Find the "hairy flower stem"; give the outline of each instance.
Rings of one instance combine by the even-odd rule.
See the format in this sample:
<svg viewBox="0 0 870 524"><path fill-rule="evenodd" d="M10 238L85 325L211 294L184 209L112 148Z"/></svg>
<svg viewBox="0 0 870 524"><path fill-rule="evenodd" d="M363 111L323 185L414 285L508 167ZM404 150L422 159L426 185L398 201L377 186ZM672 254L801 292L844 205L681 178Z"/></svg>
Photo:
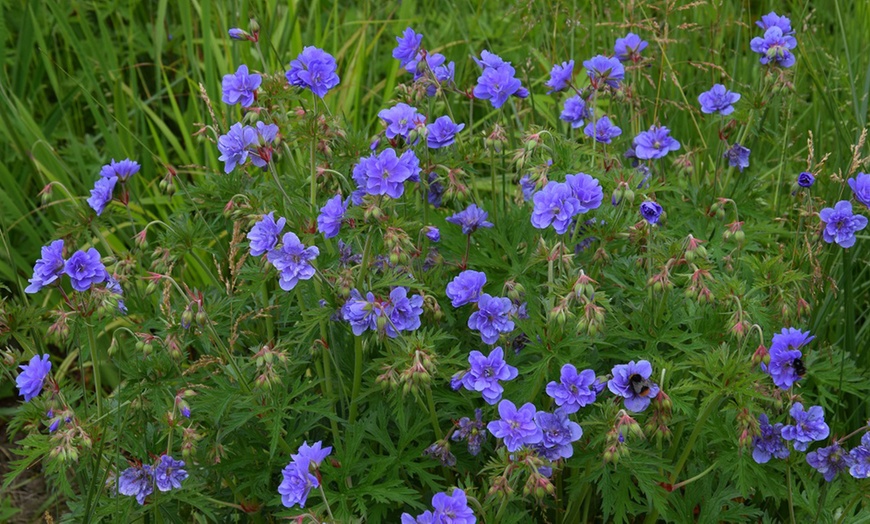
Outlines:
<svg viewBox="0 0 870 524"><path fill-rule="evenodd" d="M350 425L355 422L358 412L358 403L361 386L363 366L363 356L362 337L356 336L354 342L354 373L349 416L348 420Z"/></svg>
<svg viewBox="0 0 870 524"><path fill-rule="evenodd" d="M335 522L335 519L332 513L331 509L324 491L322 482L320 482L319 487L323 501L330 519L333 522Z"/></svg>
<svg viewBox="0 0 870 524"><path fill-rule="evenodd" d="M310 204L312 210L316 209L317 199L316 174L316 169L315 160L316 162L315 151L317 136L316 130L317 128L317 111L316 96L314 99L313 110L315 130L314 134L312 137L310 147L310 154L309 158L311 183L310 188Z"/></svg>
<svg viewBox="0 0 870 524"><path fill-rule="evenodd" d="M492 200L493 204L492 208L493 212L493 222L495 227L498 228L499 221L498 204L496 200L497 191L496 188L496 176L495 167L494 148L490 148L490 164L491 184Z"/></svg>
<svg viewBox="0 0 870 524"><path fill-rule="evenodd" d="M553 257L551 254L548 258L548 295L547 300L548 310L552 310L554 305L554 262Z"/></svg>
<svg viewBox="0 0 870 524"><path fill-rule="evenodd" d="M102 414L101 397L102 393L99 355L93 326L86 324L86 328L88 336L89 345L91 353L91 362L95 388L95 397L97 409L97 414L98 418L102 418Z"/></svg>
<svg viewBox="0 0 870 524"><path fill-rule="evenodd" d="M261 288L262 290L263 306L264 310L268 310L270 303L270 297L268 280L264 278ZM274 322L271 314L266 314L266 319L267 337L270 342L274 341Z"/></svg>
<svg viewBox="0 0 870 524"><path fill-rule="evenodd" d="M791 472L791 457L788 457L786 463L786 472L788 492L789 511L790 523L792 524L796 524L794 509L793 494L793 486Z"/></svg>

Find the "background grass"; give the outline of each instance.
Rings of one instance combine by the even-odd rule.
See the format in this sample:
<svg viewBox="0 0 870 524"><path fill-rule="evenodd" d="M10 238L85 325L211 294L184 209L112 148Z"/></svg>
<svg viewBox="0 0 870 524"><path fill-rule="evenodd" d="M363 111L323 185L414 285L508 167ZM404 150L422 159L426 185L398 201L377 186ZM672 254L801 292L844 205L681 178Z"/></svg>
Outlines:
<svg viewBox="0 0 870 524"><path fill-rule="evenodd" d="M574 58L577 62L612 49L614 39L631 29L649 39L662 61L646 79L648 121L661 121L689 148L716 141L716 128L699 120L687 107L696 105L696 95L718 81L734 87L751 104L765 103L751 88L762 73L748 40L759 32L753 22L771 10L791 16L799 41L792 94L767 109L757 134L767 141L752 149L752 170L734 183L746 195L764 195L764 207L744 210L749 215L783 217L791 210L790 186L796 174L806 168L808 131L812 133L816 160L830 153L821 177L845 176L853 159L852 146L867 126L870 81L869 2L811 2L525 1L413 1L391 2L259 1L218 2L185 0L64 2L11 0L0 8L0 36L4 43L0 82L0 279L5 328L14 331L16 321L6 299L14 296L22 302L46 299L22 294L40 247L71 228L89 228L93 217L83 203L102 164L128 156L144 165L134 182L139 199L130 207L132 222L169 221L184 195L166 196L157 185L170 167L188 180L221 170L215 145L198 134L191 123L213 123L199 88L219 104L221 77L244 63L260 71L281 72L306 44L322 47L337 57L342 84L327 101L362 136L376 133L378 111L389 106L397 83L407 80L391 56L396 36L409 24L426 36L423 44L457 62L457 85L470 88L478 74L470 57L487 48L512 61L533 95L536 112L516 119L519 124L561 128L553 98L542 95L551 63ZM870 249L866 230L852 251L851 313L840 294L813 297L811 332L870 361L870 329L866 320L870 298ZM227 38L229 27L248 28L249 17L260 24L260 48ZM111 227L106 241L122 250L132 244L132 224L121 221ZM827 276L840 283L843 279L839 248L824 261ZM822 196L829 203L848 196L839 184L821 184ZM868 414L845 405L840 415L853 424ZM50 202L43 206L39 191L56 182ZM483 131L481 119L469 132L479 136ZM205 250L191 248L191 256L205 256ZM710 168L706 158L695 169ZM12 394L11 383L0 394Z"/></svg>

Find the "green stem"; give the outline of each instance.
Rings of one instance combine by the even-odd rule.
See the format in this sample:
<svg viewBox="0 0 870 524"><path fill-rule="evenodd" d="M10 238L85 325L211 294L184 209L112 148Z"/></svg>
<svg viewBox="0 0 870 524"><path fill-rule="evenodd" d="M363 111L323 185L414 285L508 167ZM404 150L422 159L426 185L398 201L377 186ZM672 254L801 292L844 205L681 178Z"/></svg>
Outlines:
<svg viewBox="0 0 870 524"><path fill-rule="evenodd" d="M490 165L491 183L493 219L494 225L498 229L498 205L496 199L496 178L494 154L494 148L491 147L489 151L490 153Z"/></svg>
<svg viewBox="0 0 870 524"><path fill-rule="evenodd" d="M442 433L437 418L437 414L433 396L431 391L431 387L426 387L426 393L428 408L431 424L432 422L433 429L438 440L442 439Z"/></svg>
<svg viewBox="0 0 870 524"><path fill-rule="evenodd" d="M548 312L553 309L554 303L554 262L552 254L548 258L548 298L547 296Z"/></svg>
<svg viewBox="0 0 870 524"><path fill-rule="evenodd" d="M363 256L356 285L360 289L364 283L370 260L373 234L373 229L370 227L368 231L363 252ZM359 292L363 292L361 288Z"/></svg>
<svg viewBox="0 0 870 524"><path fill-rule="evenodd" d="M97 346L95 333L93 328L90 324L86 324L86 326L91 354L91 359L95 388L95 395L97 410L98 419L102 417L101 397L102 393L99 354Z"/></svg>
<svg viewBox="0 0 870 524"><path fill-rule="evenodd" d="M695 427L688 440L682 454L679 459L671 475L670 483L675 484L678 477L688 459L696 441L705 427L705 423L707 419L718 406L720 401L718 392L710 401L695 423Z"/></svg>
<svg viewBox="0 0 870 524"><path fill-rule="evenodd" d="M789 514L791 524L796 524L794 509L793 494L793 490L791 474L791 456L787 460L786 471L788 492Z"/></svg>
<svg viewBox="0 0 870 524"><path fill-rule="evenodd" d="M272 314L266 314L266 322L267 336L269 341L274 343L274 322ZM268 280L264 279L262 285L263 308L268 310L270 303L270 297Z"/></svg>
<svg viewBox="0 0 870 524"><path fill-rule="evenodd" d="M349 419L349 423L353 424L357 418L359 394L361 387L363 364L363 349L361 337L355 337L354 344L354 372Z"/></svg>

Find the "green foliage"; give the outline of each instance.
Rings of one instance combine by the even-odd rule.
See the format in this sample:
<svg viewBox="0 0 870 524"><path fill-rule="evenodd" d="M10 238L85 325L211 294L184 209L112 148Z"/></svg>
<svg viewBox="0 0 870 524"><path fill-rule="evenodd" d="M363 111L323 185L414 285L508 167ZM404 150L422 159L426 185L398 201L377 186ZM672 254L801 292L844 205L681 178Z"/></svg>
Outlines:
<svg viewBox="0 0 870 524"><path fill-rule="evenodd" d="M69 522L270 522L303 515L334 522L390 522L431 509L432 494L463 488L480 522L863 522L868 508L866 482L842 474L830 484L806 464L803 452L761 465L750 458L759 413L785 422L789 404L821 405L835 439L867 424L870 282L867 229L848 252L820 240L817 212L851 195L843 180L867 168L865 136L870 96L867 4L742 3L462 1L345 2L260 0L225 2L6 2L1 9L0 154L0 342L5 350L0 395L13 403L16 367L34 354L52 354L52 381L44 395L2 417L16 444L0 493L0 521L18 513L7 494L26 471L41 471L54 498L49 512ZM513 458L490 435L477 456L449 439L458 421L482 407L487 422L498 414L475 393L450 390L450 378L467 367L468 351L485 348L466 326L470 307L451 308L444 286L465 266L488 274L487 292L527 302L529 317L499 341L520 378L505 384L504 398L553 411L544 389L566 362L606 375L614 364L647 358L670 401L636 415L637 433L621 425L626 414L608 392L576 416L584 431L572 458L555 466L546 497L529 488L543 462L525 450ZM402 100L429 116L451 115L468 125L450 149L414 148L425 168L420 186L407 185L402 200L379 199L348 210L340 238L363 260L344 264L337 241L316 233L314 221L326 197L355 190L350 171L381 130L377 112ZM551 64L574 58L579 84L582 60L609 50L630 29L650 41L646 62L628 71L625 91L596 103L624 128L617 147L595 146L559 119L560 97L544 95ZM41 245L62 237L70 250L97 247L123 287L128 316L116 315L117 297L23 293ZM606 197L593 222L561 236L532 226L517 183L527 173L543 184L583 170L601 180ZM398 285L424 297L423 327L393 340L370 333L356 338L337 313L352 288L385 296ZM275 268L249 254L245 235L262 214L275 211L307 245L318 245L317 276L288 293L278 288ZM396 37L408 25L425 34L424 47L456 61L456 89L427 99L390 56ZM215 143L238 120L278 123L282 138L269 171L238 169L225 175ZM811 331L817 338L803 355L809 374L788 392L775 388L753 359L755 349L786 325ZM761 66L747 47L759 16L773 9L790 15L798 34L797 66L783 75ZM164 454L184 457L190 475L181 490L153 493L144 507L115 491L120 471ZM471 58L486 48L512 61L531 96L498 109L465 96L480 74ZM313 490L304 509L283 507L277 491L282 471L303 440L335 448L318 470L323 491ZM321 102L298 89L284 89L286 64L309 44L335 55L342 83ZM655 123L667 125L684 148L655 163L648 187L621 156L631 137ZM128 156L143 168L129 183L130 205L113 204L98 218L84 203L101 165ZM260 113L221 104L221 77L244 63L264 74ZM728 119L700 114L696 96L717 81L744 95ZM444 219L473 201L488 209L497 226L466 237ZM742 173L725 165L721 152L738 138L752 150L750 167ZM637 216L637 205L648 197L665 205L662 226L650 229ZM260 25L258 44L230 41L226 29L247 26L249 16ZM425 203L429 171L447 188L441 210ZM444 439L457 462L445 467L423 451ZM804 169L817 174L813 190L793 193L793 179ZM418 232L423 225L439 226L443 237L437 247ZM637 194L610 206L608 195L622 186ZM59 429L50 434L47 410L65 414ZM590 293L576 291L581 276L592 278ZM392 265L375 259L392 253L401 261ZM181 325L187 310L195 317L189 330ZM506 133L497 149L485 140Z"/></svg>

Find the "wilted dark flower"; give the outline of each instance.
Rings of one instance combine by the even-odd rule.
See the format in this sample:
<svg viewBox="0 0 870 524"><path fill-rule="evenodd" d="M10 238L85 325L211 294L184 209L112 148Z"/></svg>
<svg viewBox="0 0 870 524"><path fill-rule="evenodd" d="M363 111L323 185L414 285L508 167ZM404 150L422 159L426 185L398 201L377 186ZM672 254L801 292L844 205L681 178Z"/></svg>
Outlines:
<svg viewBox="0 0 870 524"><path fill-rule="evenodd" d="M463 440L467 440L469 453L474 456L478 455L482 444L486 437L485 425L482 420L482 410L478 408L475 411L475 420L472 420L468 417L463 417L457 422L458 428L452 435L451 439L455 441Z"/></svg>
<svg viewBox="0 0 870 524"><path fill-rule="evenodd" d="M827 482L831 482L839 472L849 469L852 464L852 456L836 442L830 446L821 448L807 454L806 459L807 463L823 475Z"/></svg>
<svg viewBox="0 0 870 524"><path fill-rule="evenodd" d="M723 157L728 159L729 167L738 167L740 171L749 166L750 149L747 148L737 143L735 144L724 153L723 152Z"/></svg>
<svg viewBox="0 0 870 524"><path fill-rule="evenodd" d="M475 204L470 204L466 209L451 216L446 219L447 222L461 226L463 234L470 235L479 228L489 228L494 227L492 223L486 220L488 216L487 212L480 208Z"/></svg>
<svg viewBox="0 0 870 524"><path fill-rule="evenodd" d="M781 436L783 425L782 423L771 425L766 414L759 415L760 435L753 437L753 444L754 447L752 455L755 462L760 464L768 462L772 456L781 459L788 457L790 453L786 442Z"/></svg>
<svg viewBox="0 0 870 524"><path fill-rule="evenodd" d="M456 457L451 453L449 444L445 440L440 440L427 447L423 452L423 454L441 462L441 464L447 467L453 467L456 463Z"/></svg>

